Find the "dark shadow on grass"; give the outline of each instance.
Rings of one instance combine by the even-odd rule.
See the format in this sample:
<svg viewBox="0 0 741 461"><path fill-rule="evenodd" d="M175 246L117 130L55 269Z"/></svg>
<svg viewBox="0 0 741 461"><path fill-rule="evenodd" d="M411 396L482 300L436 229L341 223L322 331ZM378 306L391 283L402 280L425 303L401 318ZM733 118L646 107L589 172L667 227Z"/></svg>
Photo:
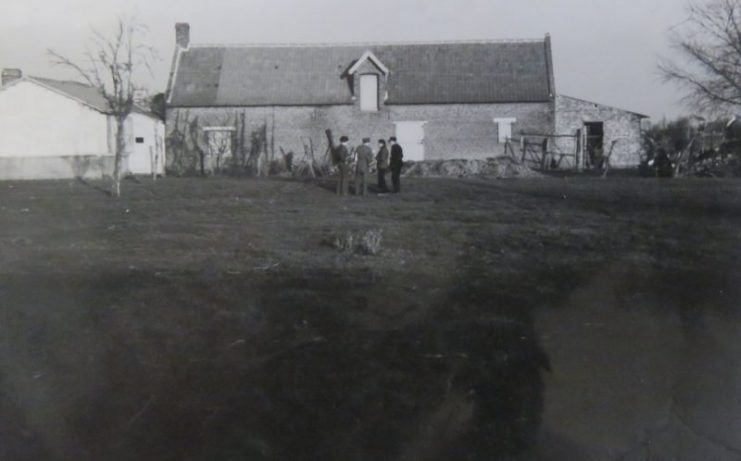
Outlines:
<svg viewBox="0 0 741 461"><path fill-rule="evenodd" d="M82 282L60 276L55 280L18 280L3 289L13 308L0 314L3 326L12 321L18 331L26 331L52 311L56 312L48 327L65 335L16 337L18 349L31 348L36 355L73 366L61 373L43 369L51 394L41 402L3 385L0 391L16 402L21 412L55 415L65 423L66 447L50 459L61 459L68 453L84 454L75 459L207 460L220 459L280 460L398 460L499 459L531 446L541 418L543 386L540 373L548 364L528 323L498 312L496 304L471 305L485 300L460 297L455 292L431 306L421 306L428 314L381 331L363 328L358 317L368 312L369 292L393 282L366 271L319 270L199 280L189 277L186 289L179 278L160 280L145 274L100 275ZM70 387L72 375L88 376L85 393ZM78 395L70 404L58 404L63 395ZM0 371L22 376L23 367ZM32 305L32 314L18 317Z"/></svg>
<svg viewBox="0 0 741 461"><path fill-rule="evenodd" d="M38 432L29 427L26 416L18 407L17 402L13 402L2 389L6 386L1 368L0 370L0 459L11 461L34 461L44 459L50 459L50 454Z"/></svg>
<svg viewBox="0 0 741 461"><path fill-rule="evenodd" d="M337 186L339 179L333 176L333 177L324 178L316 179L316 185L321 189L332 192L336 194ZM350 188L348 188L348 195L350 195Z"/></svg>
<svg viewBox="0 0 741 461"><path fill-rule="evenodd" d="M82 177L76 177L76 180L81 184L91 189L99 192L107 196L112 196L112 194L110 190L104 188L99 185L91 183Z"/></svg>
<svg viewBox="0 0 741 461"><path fill-rule="evenodd" d="M617 213L626 212L689 213L699 216L721 217L741 215L741 204L721 195L718 199L712 201L702 196L693 197L678 189L684 182L703 181L699 179L680 179L670 180L646 177L639 178L621 177L603 179L579 177L573 180L583 188L575 188L564 181L564 187L523 188L511 187L500 181L488 181L462 180L474 190L496 190L514 197L526 197L535 199L545 208L556 204L579 210L593 210L599 212ZM629 181L635 184L635 188L629 195L619 194L612 196L595 192L601 188L609 188L611 181ZM508 184L516 184L516 181L509 181ZM715 185L720 185L722 181L716 181ZM707 182L712 186L712 181ZM724 198L728 203L723 203ZM643 188L645 193L641 194ZM656 195L657 190L660 194Z"/></svg>

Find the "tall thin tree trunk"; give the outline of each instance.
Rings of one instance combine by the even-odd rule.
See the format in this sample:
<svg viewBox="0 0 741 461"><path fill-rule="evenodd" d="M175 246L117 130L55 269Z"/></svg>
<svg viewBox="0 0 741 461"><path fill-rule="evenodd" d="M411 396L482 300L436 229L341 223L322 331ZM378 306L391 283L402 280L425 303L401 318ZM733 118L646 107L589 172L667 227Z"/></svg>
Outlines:
<svg viewBox="0 0 741 461"><path fill-rule="evenodd" d="M117 127L116 136L116 148L114 160L113 185L112 193L114 197L119 198L121 194L121 186L122 160L125 148L125 123L126 117L116 116L116 123Z"/></svg>

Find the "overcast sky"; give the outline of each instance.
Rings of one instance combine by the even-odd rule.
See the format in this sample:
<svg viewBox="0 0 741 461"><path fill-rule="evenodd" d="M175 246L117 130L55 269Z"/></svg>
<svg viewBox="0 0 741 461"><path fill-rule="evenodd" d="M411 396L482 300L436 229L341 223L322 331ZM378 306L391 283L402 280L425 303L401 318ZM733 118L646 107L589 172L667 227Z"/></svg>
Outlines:
<svg viewBox="0 0 741 461"><path fill-rule="evenodd" d="M552 34L557 92L652 115L655 121L665 115L670 118L690 110L678 103L681 95L675 88L662 83L656 69L657 56L671 54L668 44L668 31L685 19L684 0L210 0L0 0L0 67L21 67L26 74L59 78L70 77L68 73L50 65L45 49L50 47L71 57L79 56L91 26L104 30L109 28L116 14L133 12L150 28L149 39L163 59L155 67L154 91L163 91L174 46L174 23L190 22L192 43L246 43L402 41L527 38L541 38L548 32Z"/></svg>

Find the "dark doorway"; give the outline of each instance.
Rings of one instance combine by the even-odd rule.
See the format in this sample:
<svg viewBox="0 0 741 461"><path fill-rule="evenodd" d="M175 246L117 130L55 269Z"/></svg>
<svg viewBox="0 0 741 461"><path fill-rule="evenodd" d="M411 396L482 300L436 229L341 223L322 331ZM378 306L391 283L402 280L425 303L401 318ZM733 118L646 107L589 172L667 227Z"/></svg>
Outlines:
<svg viewBox="0 0 741 461"><path fill-rule="evenodd" d="M586 143L585 144L587 153L588 167L598 167L602 165L604 150L604 122L585 122Z"/></svg>

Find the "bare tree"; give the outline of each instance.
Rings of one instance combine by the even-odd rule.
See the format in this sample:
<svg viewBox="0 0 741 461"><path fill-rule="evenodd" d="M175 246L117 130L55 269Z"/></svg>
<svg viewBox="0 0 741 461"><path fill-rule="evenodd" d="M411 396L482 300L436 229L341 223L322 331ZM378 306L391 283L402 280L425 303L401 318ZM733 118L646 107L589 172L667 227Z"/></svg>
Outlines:
<svg viewBox="0 0 741 461"><path fill-rule="evenodd" d="M120 188L122 169L122 159L126 147L125 124L134 107L134 95L137 90L144 88L136 82L140 71L145 69L152 76L151 64L157 57L156 50L140 41L146 34L147 28L133 17L117 16L115 28L108 34L104 34L94 29L86 46L83 61L78 63L53 50L47 50L54 63L71 69L88 84L99 89L108 106L110 115L114 117L116 125L116 136L112 194L116 197L120 197Z"/></svg>
<svg viewBox="0 0 741 461"><path fill-rule="evenodd" d="M672 44L682 58L681 60L663 59L659 66L662 74L667 81L675 82L685 88L688 92L685 99L702 111L712 112L741 106L741 0L713 0L701 2L695 0L687 5L688 18L673 30L671 38Z"/></svg>

